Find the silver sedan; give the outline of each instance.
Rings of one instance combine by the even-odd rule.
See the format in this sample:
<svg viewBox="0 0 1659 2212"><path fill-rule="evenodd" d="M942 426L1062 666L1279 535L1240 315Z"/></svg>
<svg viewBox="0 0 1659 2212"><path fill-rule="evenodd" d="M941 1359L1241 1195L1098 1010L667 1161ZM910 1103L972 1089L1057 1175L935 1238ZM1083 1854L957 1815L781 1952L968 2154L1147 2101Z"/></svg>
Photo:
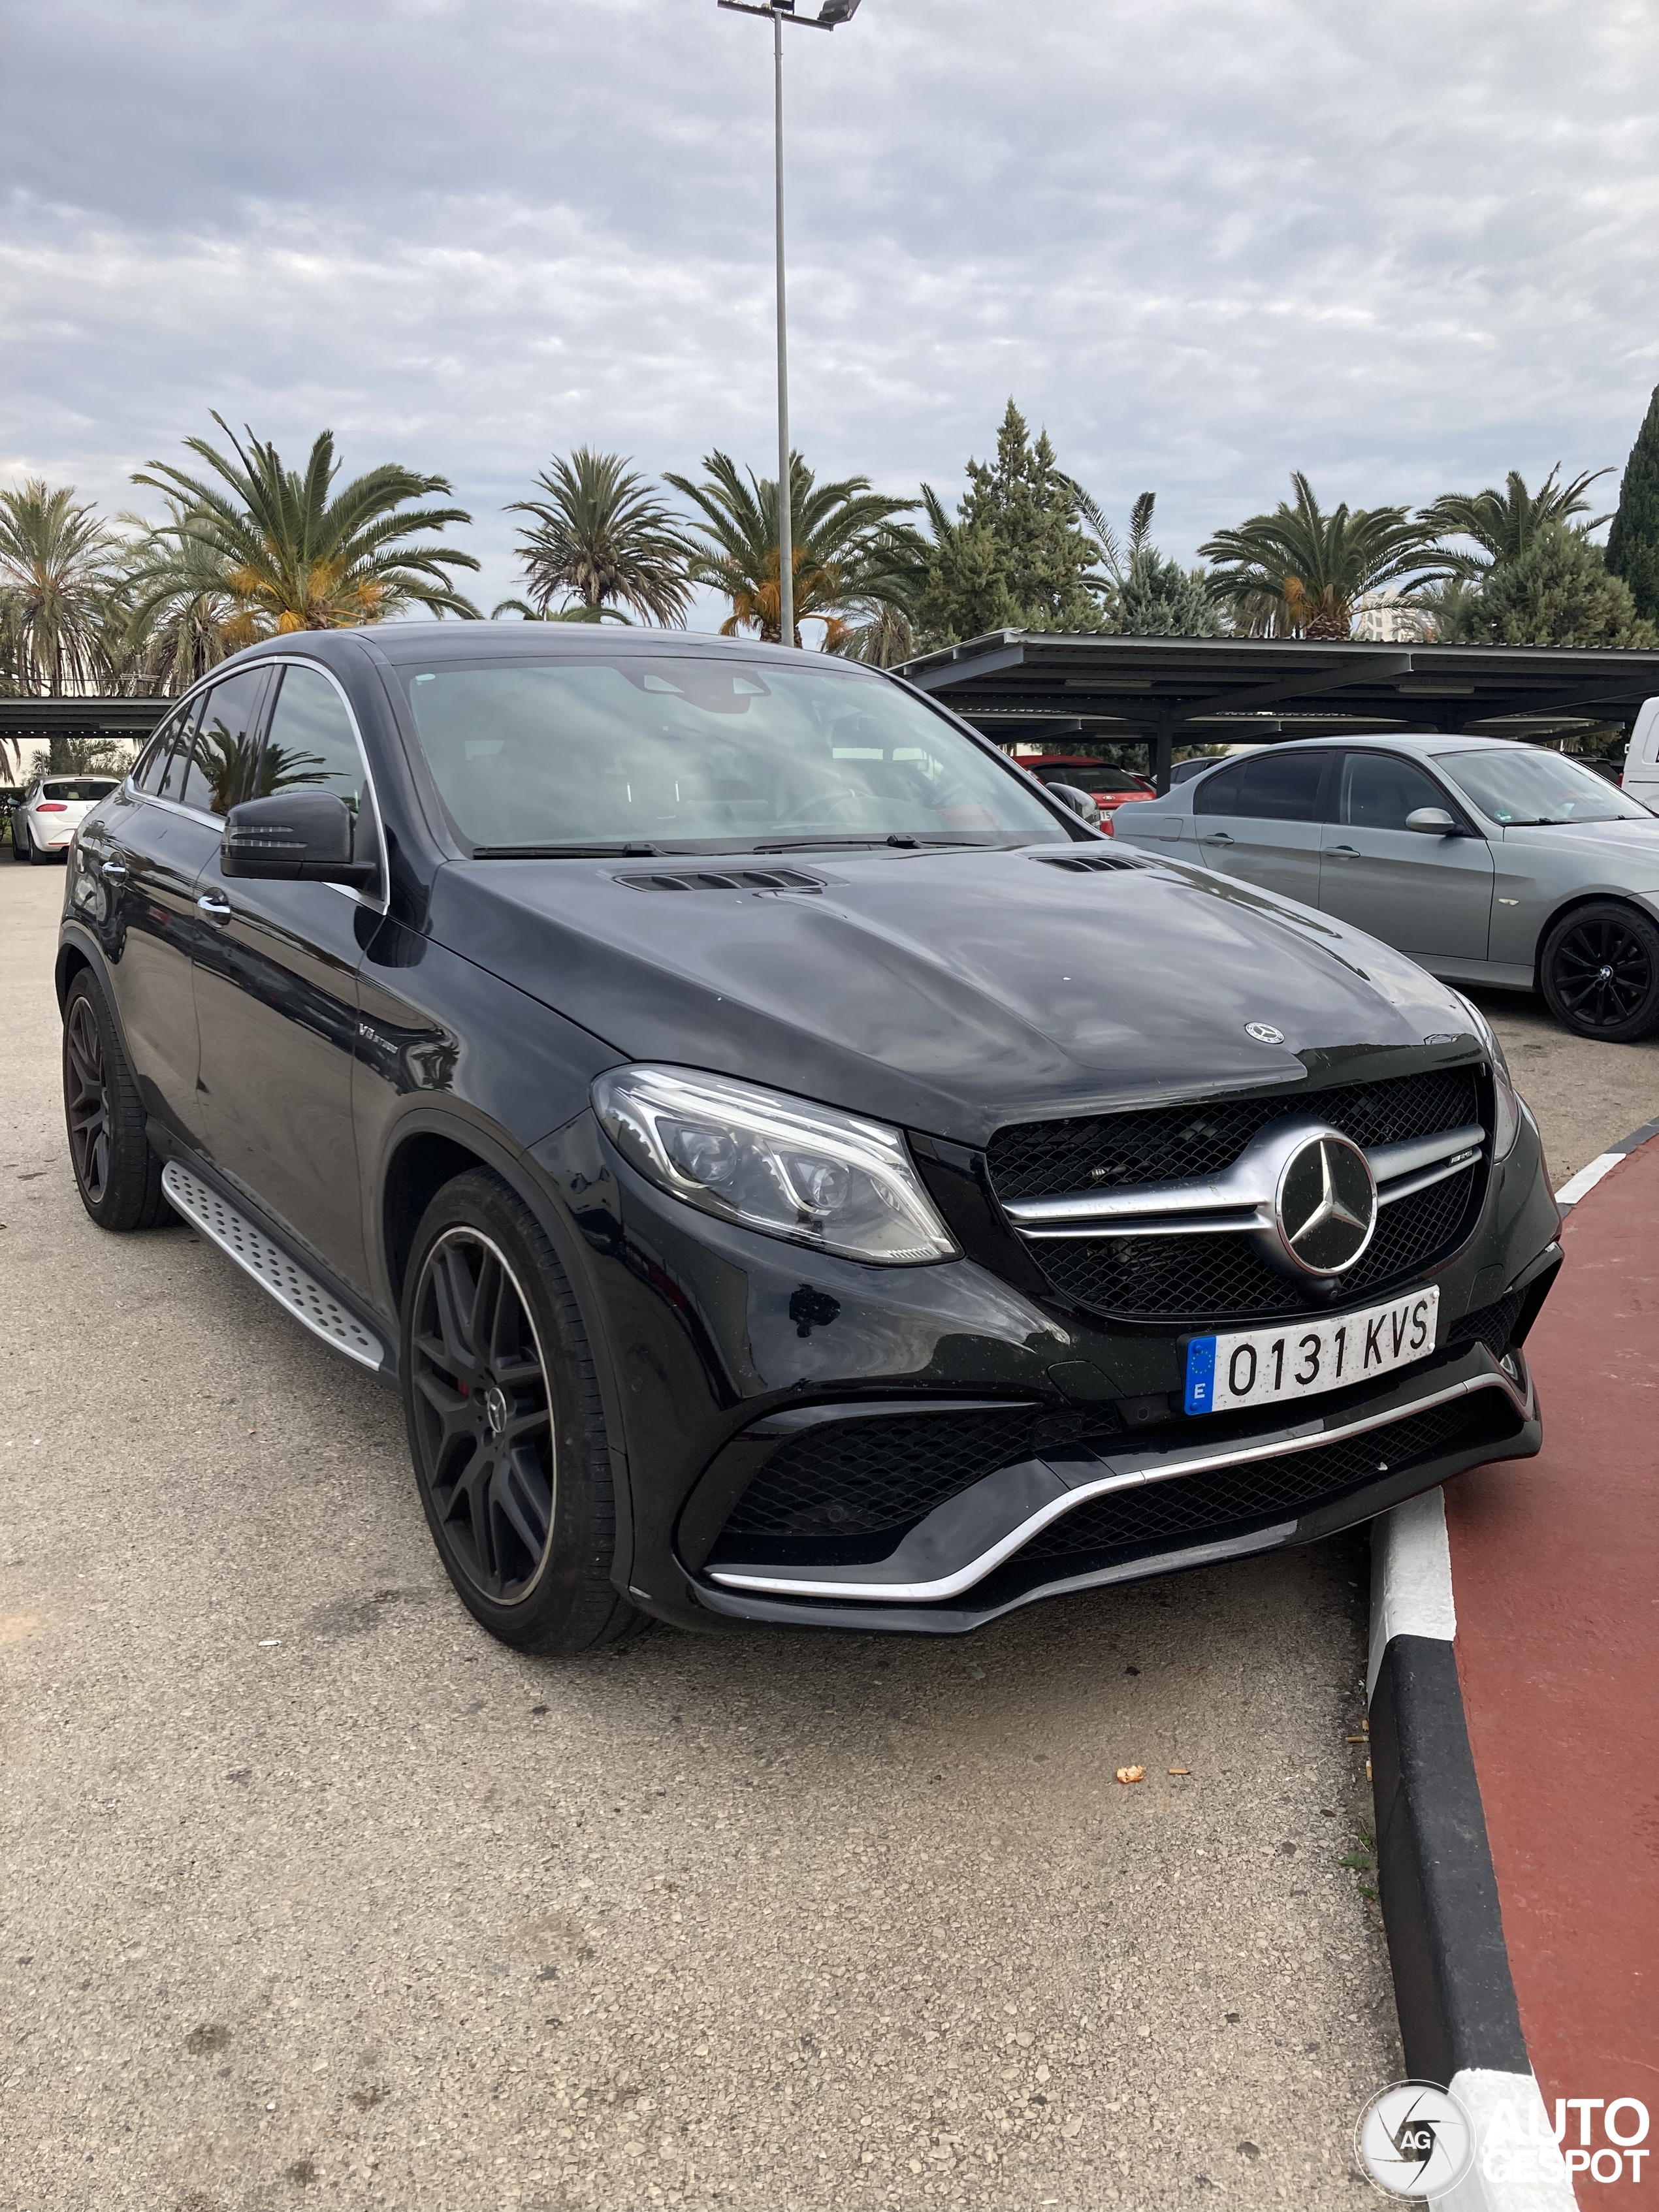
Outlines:
<svg viewBox="0 0 1659 2212"><path fill-rule="evenodd" d="M1121 810L1114 827L1117 840L1159 848L1334 915L1406 952L1443 980L1540 992L1556 1018L1574 1033L1607 1042L1633 1042L1659 1030L1659 817L1588 769L1540 747L1477 738L1430 734L1294 741L1222 762L1155 801Z"/></svg>

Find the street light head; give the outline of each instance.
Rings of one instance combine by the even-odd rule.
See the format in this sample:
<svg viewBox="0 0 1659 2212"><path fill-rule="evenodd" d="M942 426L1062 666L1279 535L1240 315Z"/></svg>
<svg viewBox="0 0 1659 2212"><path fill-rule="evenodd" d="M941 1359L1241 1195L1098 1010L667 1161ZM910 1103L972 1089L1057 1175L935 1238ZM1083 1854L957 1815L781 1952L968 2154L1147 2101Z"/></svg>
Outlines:
<svg viewBox="0 0 1659 2212"><path fill-rule="evenodd" d="M856 12L860 0L823 0L818 13L817 21L831 27L849 21Z"/></svg>

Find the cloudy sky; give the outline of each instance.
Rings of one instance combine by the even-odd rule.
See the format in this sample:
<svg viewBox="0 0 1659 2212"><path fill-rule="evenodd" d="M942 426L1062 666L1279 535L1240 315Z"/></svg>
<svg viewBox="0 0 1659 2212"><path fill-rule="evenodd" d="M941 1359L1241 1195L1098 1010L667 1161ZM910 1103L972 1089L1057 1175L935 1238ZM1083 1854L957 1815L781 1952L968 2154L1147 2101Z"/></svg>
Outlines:
<svg viewBox="0 0 1659 2212"><path fill-rule="evenodd" d="M1403 0L1385 8L1283 0L867 0L848 28L788 33L793 405L796 441L817 469L955 492L1012 393L1112 512L1151 487L1164 549L1176 552L1279 496L1300 465L1328 502L1418 501L1502 473L1622 464L1659 369L1659 10L1644 0ZM37 472L123 507L144 503L126 477L222 413L297 455L328 424L349 471L389 458L447 474L473 514L485 605L514 586L510 501L550 453L586 441L684 471L715 444L769 471L773 449L769 30L708 0L9 0L4 77L0 482Z"/></svg>

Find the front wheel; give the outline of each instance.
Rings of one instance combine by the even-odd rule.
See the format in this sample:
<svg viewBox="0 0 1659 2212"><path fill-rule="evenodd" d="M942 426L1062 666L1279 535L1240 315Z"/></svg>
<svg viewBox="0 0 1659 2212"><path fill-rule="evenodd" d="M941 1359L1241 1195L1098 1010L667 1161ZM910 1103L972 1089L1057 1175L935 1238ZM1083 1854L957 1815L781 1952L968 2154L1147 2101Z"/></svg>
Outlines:
<svg viewBox="0 0 1659 2212"><path fill-rule="evenodd" d="M161 1183L162 1164L148 1142L143 1103L110 1008L88 969L75 975L65 999L63 1048L63 1087L69 1145L79 1194L88 1217L100 1228L118 1232L151 1228L171 1214Z"/></svg>
<svg viewBox="0 0 1659 2212"><path fill-rule="evenodd" d="M613 1480L599 1393L580 1316L556 1252L534 1216L501 1181L482 1169L460 1176L437 1194L420 1224L404 1285L400 1370L411 1455L427 1522L452 1583L475 1618L502 1641L530 1652L568 1656L618 1641L646 1623L610 1581L616 1542Z"/></svg>
<svg viewBox="0 0 1659 2212"><path fill-rule="evenodd" d="M1561 1024L1579 1036L1610 1042L1636 1042L1659 1030L1659 927L1634 908L1617 901L1599 901L1565 915L1549 934L1540 960L1540 981L1549 1009Z"/></svg>

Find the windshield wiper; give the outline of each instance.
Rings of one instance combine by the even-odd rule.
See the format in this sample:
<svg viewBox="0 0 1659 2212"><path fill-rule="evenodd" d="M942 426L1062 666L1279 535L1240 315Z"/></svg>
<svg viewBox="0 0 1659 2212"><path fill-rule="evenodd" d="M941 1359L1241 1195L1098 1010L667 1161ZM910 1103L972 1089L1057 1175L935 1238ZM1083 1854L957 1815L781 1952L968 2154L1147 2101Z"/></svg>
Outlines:
<svg viewBox="0 0 1659 2212"><path fill-rule="evenodd" d="M659 856L668 849L653 843L631 842L624 843L590 843L475 846L471 859L559 858L568 857L600 858L641 858Z"/></svg>
<svg viewBox="0 0 1659 2212"><path fill-rule="evenodd" d="M968 838L934 837L920 833L895 833L884 836L873 835L862 836L826 835L823 836L755 844L747 848L757 854L831 848L890 848L907 850L949 848L972 848L978 847L979 840Z"/></svg>

